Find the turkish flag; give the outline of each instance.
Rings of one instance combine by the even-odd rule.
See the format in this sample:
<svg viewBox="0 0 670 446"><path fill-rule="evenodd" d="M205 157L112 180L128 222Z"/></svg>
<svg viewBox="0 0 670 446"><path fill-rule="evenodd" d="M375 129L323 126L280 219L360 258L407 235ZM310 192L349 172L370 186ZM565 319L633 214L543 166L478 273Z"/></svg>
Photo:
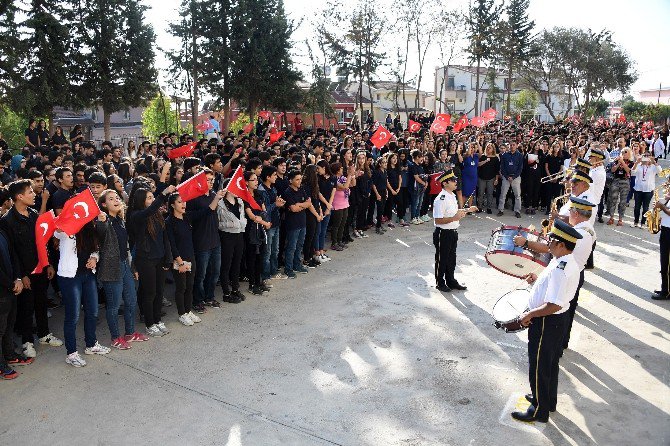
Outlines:
<svg viewBox="0 0 670 446"><path fill-rule="evenodd" d="M516 118L517 122L521 122L521 116L519 113Z"/></svg>
<svg viewBox="0 0 670 446"><path fill-rule="evenodd" d="M204 171L202 171L187 180L179 184L176 188L183 201L188 201L206 194L209 190L206 175Z"/></svg>
<svg viewBox="0 0 670 446"><path fill-rule="evenodd" d="M73 235L80 231L83 226L94 219L100 214L100 210L89 188L67 200L61 212L55 221L56 228L61 230L69 236Z"/></svg>
<svg viewBox="0 0 670 446"><path fill-rule="evenodd" d="M412 133L416 133L420 131L422 126L421 124L415 121L411 120L409 120L408 123L408 130Z"/></svg>
<svg viewBox="0 0 670 446"><path fill-rule="evenodd" d="M534 129L531 129L528 134L528 136L531 136L532 137L534 133Z"/></svg>
<svg viewBox="0 0 670 446"><path fill-rule="evenodd" d="M247 134L248 134L253 130L254 126L254 124L253 123L249 123L243 128L243 132Z"/></svg>
<svg viewBox="0 0 670 446"><path fill-rule="evenodd" d="M625 113L621 113L617 119L617 122L621 123L625 123L626 122L626 118L624 114Z"/></svg>
<svg viewBox="0 0 670 446"><path fill-rule="evenodd" d="M443 134L446 132L446 128L447 124L441 120L435 119L432 124L430 128L430 131L436 134Z"/></svg>
<svg viewBox="0 0 670 446"><path fill-rule="evenodd" d="M437 182L437 178L441 176L444 172L439 172L430 175L429 192L430 195L436 195L440 193L442 189L441 183Z"/></svg>
<svg viewBox="0 0 670 446"><path fill-rule="evenodd" d="M471 120L470 124L477 127L481 127L485 125L486 123L486 121L484 117L476 117Z"/></svg>
<svg viewBox="0 0 670 446"><path fill-rule="evenodd" d="M388 143L391 138L391 134L384 126L380 125L370 139L370 142L378 149L379 149Z"/></svg>
<svg viewBox="0 0 670 446"><path fill-rule="evenodd" d="M196 126L196 129L200 131L204 132L207 130L214 128L213 124L209 121L211 120L206 120L206 121Z"/></svg>
<svg viewBox="0 0 670 446"><path fill-rule="evenodd" d="M457 122L454 126L454 131L456 132L460 132L461 130L469 125L469 121L467 115L463 115Z"/></svg>
<svg viewBox="0 0 670 446"><path fill-rule="evenodd" d="M53 211L48 211L38 217L35 227L35 237L38 256L38 261L37 265L31 274L38 274L42 272L44 268L49 265L48 253L47 252L47 245L49 240L53 235L56 228L55 224L56 218Z"/></svg>
<svg viewBox="0 0 670 446"><path fill-rule="evenodd" d="M286 131L277 132L276 130L275 132L270 134L269 139L269 144L271 145L275 143L281 138L284 136L285 132Z"/></svg>
<svg viewBox="0 0 670 446"><path fill-rule="evenodd" d="M241 166L239 166L231 178L226 189L229 192L248 203L252 208L257 210L261 210L261 208L257 203L253 197L247 186L246 182L243 175L243 171Z"/></svg>
<svg viewBox="0 0 670 446"><path fill-rule="evenodd" d="M491 108L482 113L481 117L490 119L492 118L495 119L497 112L495 109Z"/></svg>
<svg viewBox="0 0 670 446"><path fill-rule="evenodd" d="M265 120L269 120L270 116L271 116L271 112L269 111L261 111L257 114Z"/></svg>
<svg viewBox="0 0 670 446"><path fill-rule="evenodd" d="M633 129L635 127L635 123L632 121L629 122L627 127L631 129Z"/></svg>
<svg viewBox="0 0 670 446"><path fill-rule="evenodd" d="M171 149L168 153L168 159L175 159L181 157L188 157L192 155L198 142L193 142L188 144L178 147Z"/></svg>

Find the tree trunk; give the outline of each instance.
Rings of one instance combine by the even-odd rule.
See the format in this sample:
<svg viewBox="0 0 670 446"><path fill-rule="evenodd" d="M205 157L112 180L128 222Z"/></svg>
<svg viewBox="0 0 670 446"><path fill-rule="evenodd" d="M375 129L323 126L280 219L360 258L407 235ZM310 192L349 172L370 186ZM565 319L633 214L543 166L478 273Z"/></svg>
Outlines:
<svg viewBox="0 0 670 446"><path fill-rule="evenodd" d="M363 112L364 112L363 108L362 93L363 89L362 82L362 76L359 76L358 98L359 103L360 115L360 125L362 130L363 128L364 121L363 116Z"/></svg>
<svg viewBox="0 0 670 446"><path fill-rule="evenodd" d="M47 115L48 129L50 135L53 135L55 126L53 117L54 115L54 108L52 107Z"/></svg>
<svg viewBox="0 0 670 446"><path fill-rule="evenodd" d="M405 113L407 114L407 105L405 87L405 83L407 67L409 44L411 36L410 28L408 26L408 30L406 42L406 49L404 62L403 73L401 81L402 94Z"/></svg>
<svg viewBox="0 0 670 446"><path fill-rule="evenodd" d="M110 140L111 132L111 114L103 105L103 120L104 138L105 142Z"/></svg>
<svg viewBox="0 0 670 446"><path fill-rule="evenodd" d="M512 79L513 65L511 60L509 61L508 74L507 96L506 109L506 114L510 115L511 111L511 97L512 83Z"/></svg>
<svg viewBox="0 0 670 446"><path fill-rule="evenodd" d="M231 123L231 117L230 102L228 99L224 99L223 111L224 117L224 132L226 133L229 131Z"/></svg>
<svg viewBox="0 0 670 446"><path fill-rule="evenodd" d="M480 72L481 60L479 57L477 60L476 87L476 94L474 108L476 117L477 116L479 116L479 104L480 82Z"/></svg>
<svg viewBox="0 0 670 446"><path fill-rule="evenodd" d="M159 92L161 100L161 107L163 111L164 125L164 131L165 133L169 133L168 126L168 116L163 93L161 89L159 87Z"/></svg>
<svg viewBox="0 0 670 446"><path fill-rule="evenodd" d="M198 120L198 113L199 109L198 104L198 77L197 66L199 62L197 54L197 38L195 24L195 4L193 0L191 2L191 21L192 25L191 29L192 45L192 50L191 54L193 66L192 67L191 73L193 89L192 114L192 129L194 140L197 136L197 132L196 128Z"/></svg>

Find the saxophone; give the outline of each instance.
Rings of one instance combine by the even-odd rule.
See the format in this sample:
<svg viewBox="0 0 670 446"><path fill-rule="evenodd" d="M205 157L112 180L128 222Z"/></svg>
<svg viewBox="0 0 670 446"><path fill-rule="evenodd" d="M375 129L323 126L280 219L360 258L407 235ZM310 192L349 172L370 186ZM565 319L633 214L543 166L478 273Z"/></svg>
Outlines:
<svg viewBox="0 0 670 446"><path fill-rule="evenodd" d="M552 200L551 204L550 213L550 217L541 221L542 233L543 236L546 237L551 229L553 225L554 219L553 214L557 212L558 208L558 202L562 200L570 197L571 193L567 193L557 197Z"/></svg>
<svg viewBox="0 0 670 446"><path fill-rule="evenodd" d="M656 204L659 199L659 188L655 188L652 202L650 208L644 215L648 229L651 234L656 234L660 231L661 225L661 210L656 208Z"/></svg>

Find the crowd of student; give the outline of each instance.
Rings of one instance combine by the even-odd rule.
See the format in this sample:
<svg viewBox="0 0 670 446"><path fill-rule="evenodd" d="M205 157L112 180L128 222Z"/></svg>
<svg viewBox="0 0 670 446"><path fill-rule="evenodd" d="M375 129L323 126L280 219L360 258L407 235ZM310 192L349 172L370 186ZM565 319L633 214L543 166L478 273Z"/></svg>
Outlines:
<svg viewBox="0 0 670 446"><path fill-rule="evenodd" d="M292 279L330 260L331 253L344 250L356 239L365 239L373 228L380 235L390 228L428 222L432 201L439 191L430 175L452 169L458 177L457 196L461 207L472 204L489 213L512 208L518 218L524 206L526 213L549 212L552 199L562 193L560 180L541 183L541 178L569 168L592 147L605 152L611 175L599 215L609 206L610 224L618 209L620 225L626 201L635 196L635 224L650 202L647 169L667 148L667 126L651 134L639 125L578 123L544 124L495 121L481 128L471 127L438 135L429 132L431 117L426 116L418 133L396 129L392 141L378 149L369 140L378 123L369 123L368 131L315 129L273 138L274 128L260 117L255 135L215 133L216 138L198 140L190 157L170 157L170 151L194 141L189 135L162 135L159 141L117 147L105 141L99 149L85 140L77 127L66 138L59 127L52 136L32 120L26 132L26 146L13 155L0 138L0 182L0 304L0 378L11 379L17 375L11 366L30 364L37 355L35 345L66 346L66 363L79 367L86 365L76 346L76 327L82 307L84 312L85 354L106 354L111 351L97 340L96 325L99 303L104 300L111 347L125 351L135 343L170 334L162 307L176 303L179 323L188 326L201 322L199 315L222 305L214 297L220 284L223 302L240 303L246 298L241 282L248 282L248 292L259 296L271 291L273 280ZM40 273L33 272L38 261L34 230L38 216L51 210L58 216L68 199L89 188L103 212L72 237L58 230L49 243L50 265ZM176 187L200 172L206 173L208 193L184 202ZM258 207L227 190L231 175L241 165L246 185ZM49 308L64 307L63 343L49 328ZM174 282L174 294L166 297L165 282ZM138 309L146 330L135 327ZM650 145L657 157L645 155ZM22 345L15 349L14 332ZM117 318L123 314L123 329Z"/></svg>

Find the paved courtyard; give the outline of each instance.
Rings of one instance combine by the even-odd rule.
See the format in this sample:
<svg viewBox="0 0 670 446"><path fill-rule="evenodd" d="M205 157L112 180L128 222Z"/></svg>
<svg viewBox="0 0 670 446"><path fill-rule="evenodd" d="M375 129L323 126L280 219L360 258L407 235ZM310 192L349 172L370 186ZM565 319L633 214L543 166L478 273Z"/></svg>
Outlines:
<svg viewBox="0 0 670 446"><path fill-rule="evenodd" d="M508 215L493 219L484 214L467 217L459 233L457 277L469 287L468 291L442 294L434 289L432 223L395 230L353 243L349 250L331 254L334 260L295 280L275 281L273 291L265 297L248 296L246 302L207 312L201 324L186 328L177 323L175 306L168 308L167 322L173 333L105 356L87 357L88 366L79 370L64 364L65 349L39 347L35 364L18 369L23 374L14 381L0 383L0 444L130 445L135 444L188 445L586 445L670 445L670 301L652 301L648 295L659 285L658 237L636 228L599 225L595 270L586 273L570 347L561 360L558 409L547 425L536 426L514 422L509 414L528 390L525 333L507 334L492 327L489 313L496 300L520 281L491 269L483 259L491 230L502 223L540 226L540 217L517 219ZM55 334L62 337L62 309L56 309L50 323ZM97 338L109 346L107 326L101 310ZM79 326L79 345L83 344L83 326Z"/></svg>

